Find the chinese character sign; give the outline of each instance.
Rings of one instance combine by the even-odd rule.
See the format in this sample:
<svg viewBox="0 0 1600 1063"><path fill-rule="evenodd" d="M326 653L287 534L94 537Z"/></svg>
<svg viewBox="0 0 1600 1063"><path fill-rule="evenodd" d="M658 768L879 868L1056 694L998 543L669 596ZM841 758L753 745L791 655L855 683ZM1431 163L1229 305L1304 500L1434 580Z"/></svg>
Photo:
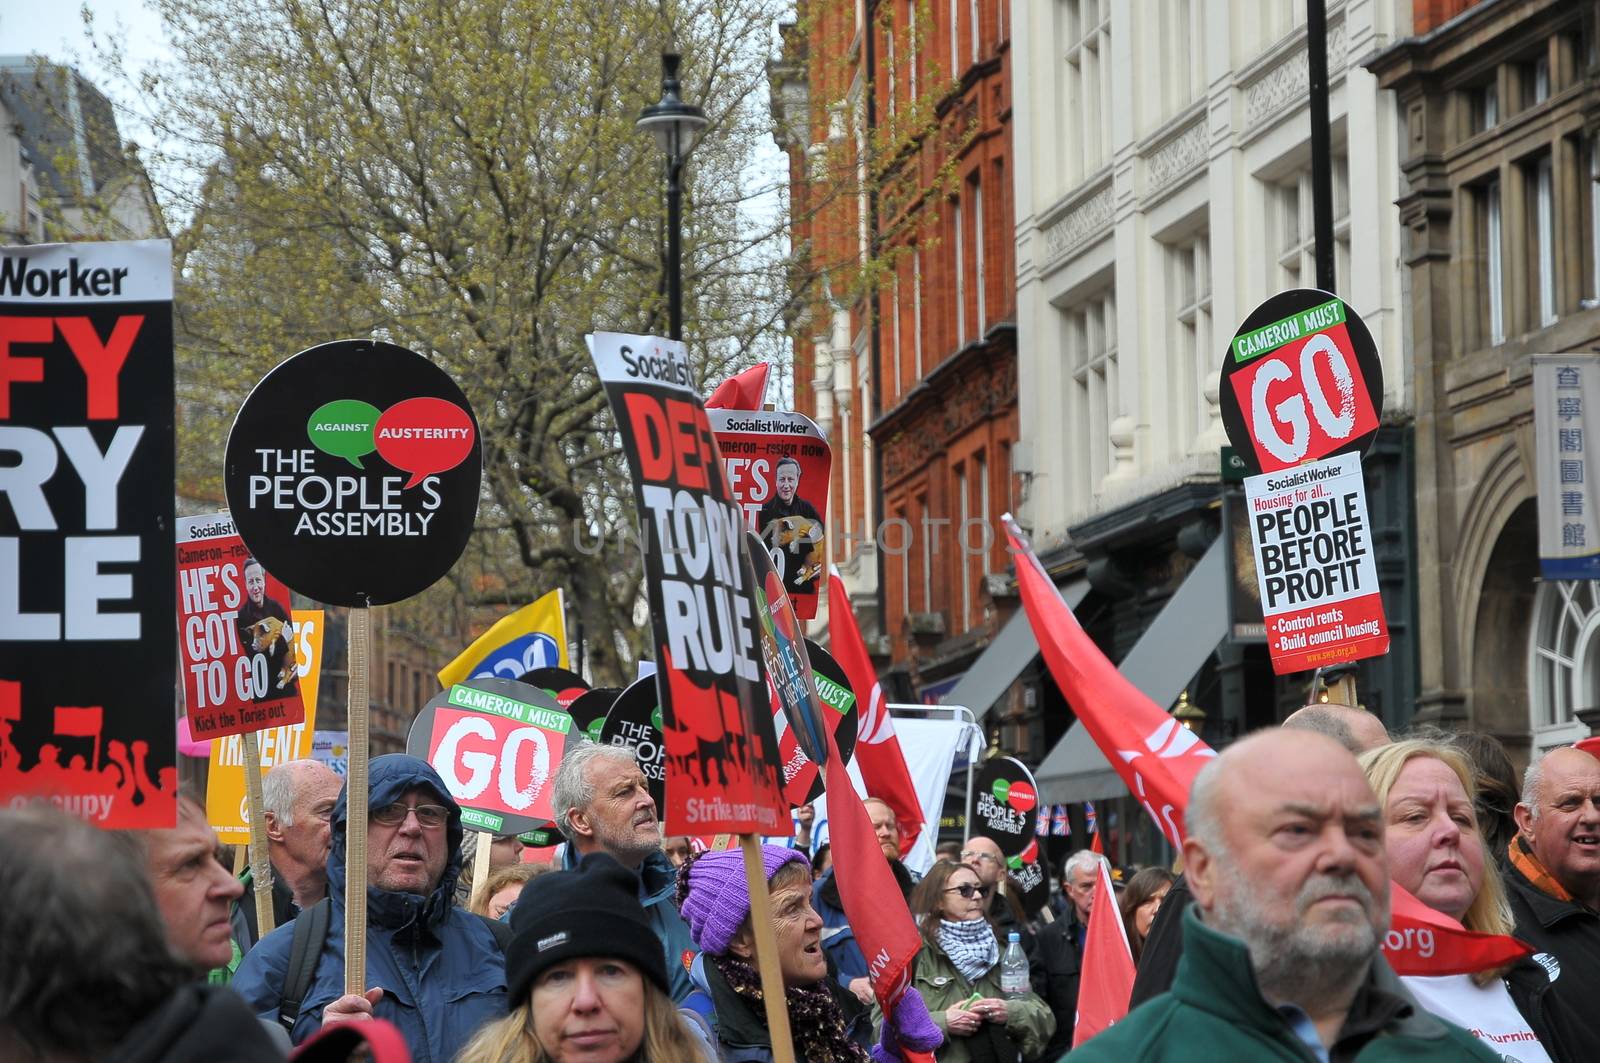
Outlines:
<svg viewBox="0 0 1600 1063"><path fill-rule="evenodd" d="M1536 355L1533 359L1539 534L1540 575L1546 579L1600 579L1600 525L1597 521L1596 500L1590 490L1592 468L1587 445L1594 437L1590 420L1591 412L1600 408L1600 357L1592 354Z"/></svg>

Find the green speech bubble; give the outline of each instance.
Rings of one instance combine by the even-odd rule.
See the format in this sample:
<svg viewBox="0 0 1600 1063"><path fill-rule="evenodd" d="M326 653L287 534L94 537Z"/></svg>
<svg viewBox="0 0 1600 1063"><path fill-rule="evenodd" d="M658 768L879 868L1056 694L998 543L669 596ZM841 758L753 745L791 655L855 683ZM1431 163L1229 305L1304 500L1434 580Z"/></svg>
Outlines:
<svg viewBox="0 0 1600 1063"><path fill-rule="evenodd" d="M992 792L997 801L1003 804L1007 801L1011 783L1008 780L1001 778L995 780L992 786Z"/></svg>
<svg viewBox="0 0 1600 1063"><path fill-rule="evenodd" d="M363 467L359 459L375 450L374 426L382 412L370 403L356 399L343 399L329 402L318 408L307 421L307 434L313 444L320 450L332 456L344 458L359 469Z"/></svg>

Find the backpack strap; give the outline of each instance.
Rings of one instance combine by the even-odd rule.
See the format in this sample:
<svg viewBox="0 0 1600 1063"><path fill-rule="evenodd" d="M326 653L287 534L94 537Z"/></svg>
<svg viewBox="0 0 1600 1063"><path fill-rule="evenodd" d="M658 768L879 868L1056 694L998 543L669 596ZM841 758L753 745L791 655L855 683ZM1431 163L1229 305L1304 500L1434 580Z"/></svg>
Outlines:
<svg viewBox="0 0 1600 1063"><path fill-rule="evenodd" d="M278 1008L278 1022L292 1034L304 999L309 989L322 951L328 935L331 917L331 900L326 897L295 917L291 948Z"/></svg>

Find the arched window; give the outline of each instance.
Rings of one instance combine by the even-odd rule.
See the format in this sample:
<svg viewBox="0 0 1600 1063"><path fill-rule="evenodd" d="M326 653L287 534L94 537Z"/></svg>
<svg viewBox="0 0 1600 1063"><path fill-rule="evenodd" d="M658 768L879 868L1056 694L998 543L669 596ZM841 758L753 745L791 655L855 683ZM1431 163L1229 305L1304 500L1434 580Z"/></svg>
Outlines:
<svg viewBox="0 0 1600 1063"><path fill-rule="evenodd" d="M1539 750L1587 737L1589 729L1574 716L1577 709L1600 705L1600 581L1541 581L1536 593L1529 649L1530 715L1534 746Z"/></svg>

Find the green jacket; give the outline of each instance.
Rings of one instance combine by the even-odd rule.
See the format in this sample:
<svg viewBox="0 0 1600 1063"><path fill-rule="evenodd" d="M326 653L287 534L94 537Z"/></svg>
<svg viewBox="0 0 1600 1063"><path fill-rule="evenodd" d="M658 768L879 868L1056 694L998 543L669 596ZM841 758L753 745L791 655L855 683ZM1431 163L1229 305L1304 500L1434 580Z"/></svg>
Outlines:
<svg viewBox="0 0 1600 1063"><path fill-rule="evenodd" d="M1249 1061L1281 1060L1302 1063L1318 1058L1297 1037L1286 1020L1262 998L1245 944L1204 925L1193 908L1184 913L1183 933L1184 949L1171 990L1150 1000L1069 1055L1071 1063L1093 1063L1099 1059L1121 1063L1188 1063L1196 1058L1197 1046L1204 1046L1204 1059ZM1467 1032L1421 1009L1381 957L1376 957L1368 979L1359 990L1339 1040L1331 1050L1332 1063L1358 1060L1367 1063L1443 1061L1497 1063L1498 1059Z"/></svg>
<svg viewBox="0 0 1600 1063"><path fill-rule="evenodd" d="M946 1035L946 1043L935 1052L938 1063L967 1063L971 1058L966 1038L948 1036L945 1010L966 1000L976 991L984 998L1003 998L999 980L1000 967L998 963L975 983L969 983L940 948L924 943L915 960L912 985L921 993L933 1020ZM1007 1021L1003 1028L1006 1035L1026 1059L1033 1059L1043 1051L1055 1029L1055 1018L1047 1004L1031 991L1024 997L1007 1001ZM875 1030L881 1034L883 1015L875 1003L872 1017Z"/></svg>

